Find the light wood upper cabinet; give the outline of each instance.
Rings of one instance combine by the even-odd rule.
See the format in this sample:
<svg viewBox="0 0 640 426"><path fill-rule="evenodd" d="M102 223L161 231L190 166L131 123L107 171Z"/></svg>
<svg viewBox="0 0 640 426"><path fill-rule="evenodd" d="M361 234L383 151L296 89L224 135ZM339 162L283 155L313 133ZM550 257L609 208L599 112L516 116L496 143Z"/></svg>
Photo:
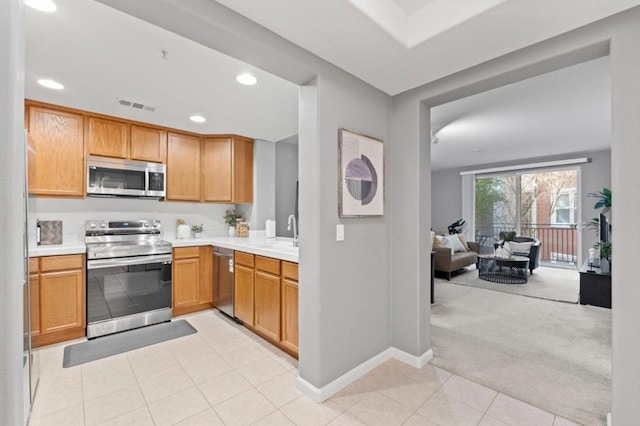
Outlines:
<svg viewBox="0 0 640 426"><path fill-rule="evenodd" d="M194 136L176 133L169 133L168 138L167 161L167 184L166 199L180 201L200 201L201 197L200 183L201 175L200 161L201 155L201 139Z"/></svg>
<svg viewBox="0 0 640 426"><path fill-rule="evenodd" d="M88 153L92 155L120 158L128 158L128 153L130 130L130 125L124 122L116 121L97 117L89 116L87 120L86 137L87 137Z"/></svg>
<svg viewBox="0 0 640 426"><path fill-rule="evenodd" d="M203 156L202 160L203 172L203 200L214 202L241 203L253 203L253 140L238 136L216 136L203 139Z"/></svg>
<svg viewBox="0 0 640 426"><path fill-rule="evenodd" d="M84 156L84 119L82 115L28 104L27 110L28 124L28 164L29 192L36 195L53 196L83 197L85 193L85 182L86 176Z"/></svg>
<svg viewBox="0 0 640 426"><path fill-rule="evenodd" d="M211 308L213 299L212 290L212 254L210 246L203 246L201 247L192 247L178 248L174 249L174 259L172 267L173 277L173 283L172 312L174 316L181 315L205 309Z"/></svg>
<svg viewBox="0 0 640 426"><path fill-rule="evenodd" d="M232 142L231 138L205 138L203 142L202 158L203 176L203 195L204 201L219 202L231 202L232 194Z"/></svg>
<svg viewBox="0 0 640 426"><path fill-rule="evenodd" d="M69 255L67 256L59 256L43 257L39 259L39 275L32 269L30 277L31 289L32 327L32 342L34 346L54 343L84 336L86 332L85 295L85 263L83 255Z"/></svg>
<svg viewBox="0 0 640 426"><path fill-rule="evenodd" d="M167 132L163 130L155 128L141 126L133 124L131 126L130 151L130 158L136 160L161 163L165 163L166 159L167 143Z"/></svg>

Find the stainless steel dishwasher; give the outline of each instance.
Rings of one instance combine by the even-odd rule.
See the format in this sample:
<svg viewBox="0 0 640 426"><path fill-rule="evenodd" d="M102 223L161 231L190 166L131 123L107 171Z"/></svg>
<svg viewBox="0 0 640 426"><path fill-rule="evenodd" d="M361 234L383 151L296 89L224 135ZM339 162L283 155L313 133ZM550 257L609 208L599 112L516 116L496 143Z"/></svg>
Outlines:
<svg viewBox="0 0 640 426"><path fill-rule="evenodd" d="M234 267L233 250L214 246L213 251L214 260L213 265L213 302L215 307L235 320L234 309Z"/></svg>

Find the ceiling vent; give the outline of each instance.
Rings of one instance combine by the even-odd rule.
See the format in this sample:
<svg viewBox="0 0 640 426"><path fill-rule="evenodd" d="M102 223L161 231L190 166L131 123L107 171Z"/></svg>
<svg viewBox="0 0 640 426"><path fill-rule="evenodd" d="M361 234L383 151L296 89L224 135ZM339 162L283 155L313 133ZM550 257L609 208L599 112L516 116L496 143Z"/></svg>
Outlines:
<svg viewBox="0 0 640 426"><path fill-rule="evenodd" d="M136 109L152 112L156 111L156 107L151 106L142 104L142 103L135 102L123 99L118 99L118 103L123 106L130 107Z"/></svg>

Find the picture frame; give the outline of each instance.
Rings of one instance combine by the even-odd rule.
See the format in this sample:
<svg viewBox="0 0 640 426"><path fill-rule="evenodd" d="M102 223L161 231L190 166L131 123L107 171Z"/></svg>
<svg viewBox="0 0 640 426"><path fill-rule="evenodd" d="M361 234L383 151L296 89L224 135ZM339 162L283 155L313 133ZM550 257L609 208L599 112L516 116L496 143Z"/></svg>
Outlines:
<svg viewBox="0 0 640 426"><path fill-rule="evenodd" d="M341 128L338 131L338 162L339 166L338 187L338 209L339 217L345 218L354 217L375 217L384 215L385 186L384 159L384 144L382 140Z"/></svg>

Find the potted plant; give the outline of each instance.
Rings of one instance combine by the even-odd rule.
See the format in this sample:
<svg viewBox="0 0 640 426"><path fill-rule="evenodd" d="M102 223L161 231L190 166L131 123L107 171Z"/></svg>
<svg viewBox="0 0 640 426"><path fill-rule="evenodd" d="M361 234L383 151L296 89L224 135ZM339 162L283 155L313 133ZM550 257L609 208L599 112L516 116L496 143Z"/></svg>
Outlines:
<svg viewBox="0 0 640 426"><path fill-rule="evenodd" d="M611 267L611 263L610 259L612 252L612 246L610 242L601 242L595 243L594 248L598 249L600 254L600 269L602 273L610 273Z"/></svg>
<svg viewBox="0 0 640 426"><path fill-rule="evenodd" d="M226 210L224 217L225 222L229 227L229 236L233 237L234 235L235 237L235 229L236 223L240 217L234 208L231 208Z"/></svg>
<svg viewBox="0 0 640 426"><path fill-rule="evenodd" d="M607 213L610 209L612 204L612 194L610 189L605 187L601 191L594 193L588 193L587 196L592 197L598 199L598 200L594 206L594 210L595 209L603 208L603 213Z"/></svg>
<svg viewBox="0 0 640 426"><path fill-rule="evenodd" d="M197 238L201 238L202 234L202 233L204 229L202 224L198 225L195 225L191 226L191 229L194 234L194 237Z"/></svg>

